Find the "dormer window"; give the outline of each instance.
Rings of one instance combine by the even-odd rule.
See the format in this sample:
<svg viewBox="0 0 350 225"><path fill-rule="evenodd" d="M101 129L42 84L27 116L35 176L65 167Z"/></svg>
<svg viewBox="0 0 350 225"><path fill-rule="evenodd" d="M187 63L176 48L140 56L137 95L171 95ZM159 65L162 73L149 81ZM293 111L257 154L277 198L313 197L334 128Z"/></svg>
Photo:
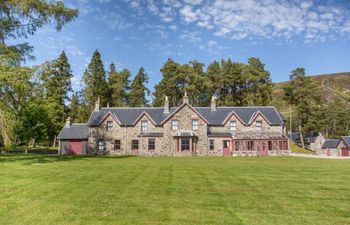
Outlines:
<svg viewBox="0 0 350 225"><path fill-rule="evenodd" d="M171 123L171 129L174 130L178 130L178 121L176 120L172 120Z"/></svg>
<svg viewBox="0 0 350 225"><path fill-rule="evenodd" d="M112 131L113 129L113 121L107 121L106 128L107 131Z"/></svg>
<svg viewBox="0 0 350 225"><path fill-rule="evenodd" d="M230 121L230 131L235 132L236 130L236 124L237 126L236 121Z"/></svg>
<svg viewBox="0 0 350 225"><path fill-rule="evenodd" d="M141 124L141 131L147 131L148 129L148 121L142 121Z"/></svg>
<svg viewBox="0 0 350 225"><path fill-rule="evenodd" d="M198 130L198 120L197 119L193 119L192 122L192 130Z"/></svg>
<svg viewBox="0 0 350 225"><path fill-rule="evenodd" d="M262 121L256 121L256 131L259 131L257 132L262 131Z"/></svg>

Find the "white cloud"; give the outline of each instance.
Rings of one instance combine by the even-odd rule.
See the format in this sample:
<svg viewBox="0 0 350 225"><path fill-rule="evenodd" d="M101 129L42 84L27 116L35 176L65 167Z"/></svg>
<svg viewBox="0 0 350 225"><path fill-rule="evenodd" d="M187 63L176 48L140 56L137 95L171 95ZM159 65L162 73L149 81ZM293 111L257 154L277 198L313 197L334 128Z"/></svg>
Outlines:
<svg viewBox="0 0 350 225"><path fill-rule="evenodd" d="M184 40L188 40L187 41L192 43L197 44L201 42L201 38L198 36L198 32L193 32L185 31L180 35L180 39Z"/></svg>
<svg viewBox="0 0 350 225"><path fill-rule="evenodd" d="M308 41L334 39L334 37L343 35L350 32L346 22L350 17L349 10L339 6L327 4L327 2L316 2L316 0L217 0L213 1L193 0L164 0L160 1L150 0L146 1L136 0L131 0L131 7L135 7L136 3L139 8L143 8L153 15L159 17L161 21L166 22L184 21L187 26L195 25L201 28L207 29L215 35L233 39L253 38L254 37L271 39L276 38L283 38L287 40L296 37L304 39Z"/></svg>
<svg viewBox="0 0 350 225"><path fill-rule="evenodd" d="M98 16L97 20L103 23L112 30L117 30L115 29L123 30L131 27L132 25L133 24L129 22L124 20L120 15L114 12L103 12L105 13L100 13L102 14Z"/></svg>

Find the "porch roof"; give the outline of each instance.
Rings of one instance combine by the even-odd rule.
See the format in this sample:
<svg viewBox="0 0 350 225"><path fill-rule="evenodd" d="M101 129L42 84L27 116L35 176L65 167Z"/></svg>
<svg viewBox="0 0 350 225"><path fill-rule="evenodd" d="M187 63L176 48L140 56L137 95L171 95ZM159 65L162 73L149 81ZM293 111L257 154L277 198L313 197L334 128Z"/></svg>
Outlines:
<svg viewBox="0 0 350 225"><path fill-rule="evenodd" d="M180 130L176 132L174 136L175 137L197 137L197 135L194 131L188 130Z"/></svg>

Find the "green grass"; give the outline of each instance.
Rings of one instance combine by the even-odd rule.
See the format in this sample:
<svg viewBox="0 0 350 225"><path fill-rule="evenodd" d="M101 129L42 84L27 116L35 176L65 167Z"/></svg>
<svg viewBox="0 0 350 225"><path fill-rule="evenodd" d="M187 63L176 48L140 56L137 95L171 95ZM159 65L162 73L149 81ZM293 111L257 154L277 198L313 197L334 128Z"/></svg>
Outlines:
<svg viewBox="0 0 350 225"><path fill-rule="evenodd" d="M152 158L130 157L69 157L24 155L0 155L0 224L121 224L186 224L340 224L350 224L350 160L311 159L287 157L250 158Z"/></svg>
<svg viewBox="0 0 350 225"><path fill-rule="evenodd" d="M314 152L308 149L303 148L299 146L293 142L290 142L291 151L294 153L310 154L314 154Z"/></svg>

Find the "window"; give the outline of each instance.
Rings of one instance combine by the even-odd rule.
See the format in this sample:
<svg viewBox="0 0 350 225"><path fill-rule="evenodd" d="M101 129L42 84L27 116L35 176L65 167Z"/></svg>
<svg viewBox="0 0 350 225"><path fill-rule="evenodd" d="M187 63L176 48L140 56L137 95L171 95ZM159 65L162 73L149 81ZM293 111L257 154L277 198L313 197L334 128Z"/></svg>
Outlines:
<svg viewBox="0 0 350 225"><path fill-rule="evenodd" d="M232 131L236 131L236 121L230 121L230 130Z"/></svg>
<svg viewBox="0 0 350 225"><path fill-rule="evenodd" d="M132 150L138 150L139 148L139 141L137 140L132 140Z"/></svg>
<svg viewBox="0 0 350 225"><path fill-rule="evenodd" d="M193 119L192 122L192 130L198 130L198 120L197 119Z"/></svg>
<svg viewBox="0 0 350 225"><path fill-rule="evenodd" d="M106 128L107 126L107 131L112 131L113 127L113 121L107 121Z"/></svg>
<svg viewBox="0 0 350 225"><path fill-rule="evenodd" d="M248 141L248 150L253 150L254 145L254 141Z"/></svg>
<svg viewBox="0 0 350 225"><path fill-rule="evenodd" d="M174 130L178 130L178 121L176 120L172 120L171 123L171 129Z"/></svg>
<svg viewBox="0 0 350 225"><path fill-rule="evenodd" d="M155 139L148 139L148 150L155 150Z"/></svg>
<svg viewBox="0 0 350 225"><path fill-rule="evenodd" d="M141 131L147 131L148 129L148 121L142 121L141 124Z"/></svg>
<svg viewBox="0 0 350 225"><path fill-rule="evenodd" d="M182 151L189 150L190 150L190 140L188 139L182 139L181 142L181 149Z"/></svg>
<svg viewBox="0 0 350 225"><path fill-rule="evenodd" d="M119 140L114 140L114 150L120 150L121 148L121 141Z"/></svg>
<svg viewBox="0 0 350 225"><path fill-rule="evenodd" d="M214 150L214 139L210 139L209 142L210 150Z"/></svg>
<svg viewBox="0 0 350 225"><path fill-rule="evenodd" d="M103 151L105 150L105 141L103 139L99 139L101 140L98 140L98 150Z"/></svg>
<svg viewBox="0 0 350 225"><path fill-rule="evenodd" d="M257 131L261 131L262 129L262 122L260 121L256 121L256 129Z"/></svg>

